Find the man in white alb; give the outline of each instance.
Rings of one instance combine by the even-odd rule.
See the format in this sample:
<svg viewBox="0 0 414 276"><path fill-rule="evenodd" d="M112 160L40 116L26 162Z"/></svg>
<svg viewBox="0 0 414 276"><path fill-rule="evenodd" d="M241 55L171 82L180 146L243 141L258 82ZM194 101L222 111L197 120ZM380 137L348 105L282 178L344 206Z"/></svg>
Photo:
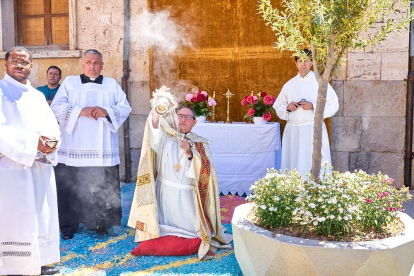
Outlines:
<svg viewBox="0 0 414 276"><path fill-rule="evenodd" d="M128 225L136 229L136 241L139 242L168 235L186 238L201 238L201 243L198 250L198 257L203 260L212 258L217 248L228 248L232 239L230 235L224 233L221 220L217 181L208 140L191 132L192 128L196 123L194 111L187 107L181 107L177 112L179 132L175 133L163 117L152 111L147 121L137 180L137 185ZM155 196L142 199L146 189L155 189ZM156 168L151 168L152 159L151 148L156 154Z"/></svg>
<svg viewBox="0 0 414 276"><path fill-rule="evenodd" d="M0 82L0 275L49 275L59 273L58 269L46 266L60 261L59 244L59 231L57 201L55 178L52 164L57 165L57 158L55 149L56 143L60 136L59 126L42 93L32 87L28 79L32 66L32 57L29 51L22 47L14 47L6 53L4 64L6 69L6 74Z"/></svg>
<svg viewBox="0 0 414 276"><path fill-rule="evenodd" d="M58 194L60 228L63 239L71 239L78 230L79 223L83 223L88 229L93 229L99 234L108 234L107 227L119 225L122 217L120 193L119 168L120 160L119 155L118 130L131 112L131 108L123 91L115 79L104 77L100 74L104 65L101 52L90 48L83 53L82 64L83 74L79 76L68 76L61 85L52 103L51 108L59 122L60 129L62 134L62 144L58 151L58 165L55 170Z"/></svg>
<svg viewBox="0 0 414 276"><path fill-rule="evenodd" d="M310 171L312 164L313 138L314 128L314 111L317 101L318 88L319 88L314 72L310 70L312 66L311 54L309 50L305 49L303 51L309 58L301 61L299 57L295 57L295 64L299 71L297 75L286 83L283 87L273 106L279 118L287 121L283 134L282 145L282 151L281 170L287 169L290 170L294 168L304 176ZM339 109L338 97L329 83L324 114L324 118L332 117ZM322 163L327 162L331 165L331 159L328 135L325 124L323 124L322 145Z"/></svg>

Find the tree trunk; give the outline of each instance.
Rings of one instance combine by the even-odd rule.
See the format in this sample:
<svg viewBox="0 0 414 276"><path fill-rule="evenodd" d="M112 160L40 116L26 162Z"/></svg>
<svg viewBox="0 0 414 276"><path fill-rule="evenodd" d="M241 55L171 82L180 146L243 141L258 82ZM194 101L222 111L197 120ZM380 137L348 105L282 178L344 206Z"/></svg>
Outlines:
<svg viewBox="0 0 414 276"><path fill-rule="evenodd" d="M315 111L314 126L313 147L312 162L311 175L312 179L319 179L321 167L322 157L322 128L324 121L324 111L326 102L328 83L329 82L322 79L318 79L319 88L318 91L318 97Z"/></svg>

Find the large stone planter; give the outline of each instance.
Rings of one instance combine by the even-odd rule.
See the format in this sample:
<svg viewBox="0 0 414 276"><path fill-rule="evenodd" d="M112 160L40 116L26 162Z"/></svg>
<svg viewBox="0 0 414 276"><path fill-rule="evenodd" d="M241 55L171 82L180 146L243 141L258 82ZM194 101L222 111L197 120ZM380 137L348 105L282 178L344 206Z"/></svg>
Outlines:
<svg viewBox="0 0 414 276"><path fill-rule="evenodd" d="M236 207L232 220L233 237L236 258L245 276L262 275L341 275L410 275L414 275L414 222L408 215L401 213L400 217L405 225L405 230L401 235L381 240L364 242L326 242L293 237L278 234L273 238L270 232L253 224L246 218L251 209L251 204L244 204Z"/></svg>

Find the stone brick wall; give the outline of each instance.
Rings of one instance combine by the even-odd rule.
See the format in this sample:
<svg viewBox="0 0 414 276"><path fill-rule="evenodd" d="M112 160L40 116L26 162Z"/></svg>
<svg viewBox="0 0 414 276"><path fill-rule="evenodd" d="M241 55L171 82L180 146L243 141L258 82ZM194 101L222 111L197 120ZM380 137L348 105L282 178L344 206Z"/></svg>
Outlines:
<svg viewBox="0 0 414 276"><path fill-rule="evenodd" d="M343 171L352 171L361 169L370 173L382 172L395 179L396 186L401 187L404 183L404 147L405 131L406 83L405 79L408 73L409 51L409 31L403 31L399 37L395 33L375 48L363 51L349 51L347 59L347 63L340 76L333 81L334 88L338 95L340 102L340 110L332 120L332 160L335 170Z"/></svg>

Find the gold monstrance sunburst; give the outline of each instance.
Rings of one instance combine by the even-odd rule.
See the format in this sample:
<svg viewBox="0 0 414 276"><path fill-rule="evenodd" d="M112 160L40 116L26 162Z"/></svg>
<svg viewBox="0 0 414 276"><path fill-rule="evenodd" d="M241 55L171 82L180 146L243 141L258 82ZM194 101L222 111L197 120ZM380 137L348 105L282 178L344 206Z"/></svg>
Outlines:
<svg viewBox="0 0 414 276"><path fill-rule="evenodd" d="M232 96L233 96L235 95L231 93L229 89L228 89L226 93L222 95L226 96L227 100L227 121L226 119L225 123L233 123L230 120L230 108L229 101Z"/></svg>

